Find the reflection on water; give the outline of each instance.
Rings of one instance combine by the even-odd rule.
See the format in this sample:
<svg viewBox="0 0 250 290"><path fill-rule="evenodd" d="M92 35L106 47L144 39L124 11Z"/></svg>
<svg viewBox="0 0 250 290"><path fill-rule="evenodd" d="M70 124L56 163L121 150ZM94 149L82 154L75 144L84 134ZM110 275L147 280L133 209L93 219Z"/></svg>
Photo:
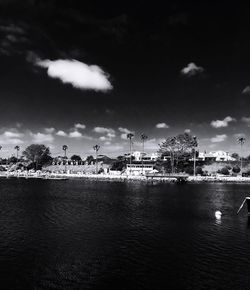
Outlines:
<svg viewBox="0 0 250 290"><path fill-rule="evenodd" d="M247 227L250 228L250 216L248 214L247 219Z"/></svg>
<svg viewBox="0 0 250 290"><path fill-rule="evenodd" d="M76 180L60 181L42 180L2 179L0 183L0 277L7 289L121 289L166 289L173 288L198 289L202 288L213 289L219 288L230 289L248 289L250 268L248 258L250 254L250 221L245 207L237 216L238 207L249 191L250 186L242 184L186 184L181 186L174 184L153 184L122 182L113 182ZM223 212L221 219L215 216L216 211Z"/></svg>

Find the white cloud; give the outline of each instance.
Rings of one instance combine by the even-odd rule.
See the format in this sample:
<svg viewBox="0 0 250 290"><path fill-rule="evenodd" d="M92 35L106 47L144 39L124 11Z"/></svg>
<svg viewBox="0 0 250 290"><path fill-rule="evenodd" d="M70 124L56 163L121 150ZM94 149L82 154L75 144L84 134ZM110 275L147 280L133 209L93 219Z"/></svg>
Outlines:
<svg viewBox="0 0 250 290"><path fill-rule="evenodd" d="M109 134L113 134L115 133L114 129L110 128L100 127L95 127L93 130L94 132L102 134L106 134L104 133L108 134L111 133Z"/></svg>
<svg viewBox="0 0 250 290"><path fill-rule="evenodd" d="M184 133L190 133L192 131L190 129L186 129L185 128Z"/></svg>
<svg viewBox="0 0 250 290"><path fill-rule="evenodd" d="M56 135L64 137L68 135L62 130L59 130L56 134Z"/></svg>
<svg viewBox="0 0 250 290"><path fill-rule="evenodd" d="M99 134L106 134L106 136L101 136L99 139L102 141L110 141L114 138L116 137L115 130L111 128L100 127L96 127L92 130L95 132Z"/></svg>
<svg viewBox="0 0 250 290"><path fill-rule="evenodd" d="M241 118L242 122L246 123L249 128L250 126L250 117L243 117Z"/></svg>
<svg viewBox="0 0 250 290"><path fill-rule="evenodd" d="M247 86L243 89L242 94L250 94L250 86Z"/></svg>
<svg viewBox="0 0 250 290"><path fill-rule="evenodd" d="M0 134L0 145L16 145L21 144L25 143L19 138L23 136L23 134L16 132L6 131L2 134Z"/></svg>
<svg viewBox="0 0 250 290"><path fill-rule="evenodd" d="M221 134L223 135L216 135L215 137L211 138L211 142L213 143L217 143L225 141L227 139L227 135L225 134Z"/></svg>
<svg viewBox="0 0 250 290"><path fill-rule="evenodd" d="M69 133L68 137L73 138L82 138L83 134L82 136L82 133L81 133L76 130L74 131Z"/></svg>
<svg viewBox="0 0 250 290"><path fill-rule="evenodd" d="M123 133L128 133L126 134L132 133L132 131L126 128L120 127L119 126L118 130Z"/></svg>
<svg viewBox="0 0 250 290"><path fill-rule="evenodd" d="M82 135L82 138L88 140L93 140L94 138L90 136L86 135Z"/></svg>
<svg viewBox="0 0 250 290"><path fill-rule="evenodd" d="M50 134L46 134L38 132L38 133L33 134L32 132L31 134L32 138L32 142L37 143L41 143L46 142L44 143L49 143L54 141L54 137Z"/></svg>
<svg viewBox="0 0 250 290"><path fill-rule="evenodd" d="M79 123L77 123L73 126L77 129L85 129L86 127L86 125Z"/></svg>
<svg viewBox="0 0 250 290"><path fill-rule="evenodd" d="M158 123L157 125L156 123L156 128L161 129L168 129L169 127L170 126L165 123Z"/></svg>
<svg viewBox="0 0 250 290"><path fill-rule="evenodd" d="M7 138L2 135L0 135L0 141L1 145L17 145L25 143L20 139L18 138Z"/></svg>
<svg viewBox="0 0 250 290"><path fill-rule="evenodd" d="M182 74L186 76L194 76L202 73L203 71L204 73L204 68L196 65L196 64L192 62L190 63L185 67L181 70L181 74Z"/></svg>
<svg viewBox="0 0 250 290"><path fill-rule="evenodd" d="M108 134L107 132L107 137L110 138L115 138L116 136L115 132L111 133L110 131Z"/></svg>
<svg viewBox="0 0 250 290"><path fill-rule="evenodd" d="M229 122L235 121L237 120L229 116L228 116L222 120L219 120L211 121L210 125L215 128L218 128L227 127Z"/></svg>
<svg viewBox="0 0 250 290"><path fill-rule="evenodd" d="M52 134L55 130L56 129L52 127L50 128L45 128L44 131L49 134Z"/></svg>
<svg viewBox="0 0 250 290"><path fill-rule="evenodd" d="M244 133L239 133L232 135L235 136L233 137L237 139L240 138L245 138L246 136L246 134Z"/></svg>
<svg viewBox="0 0 250 290"><path fill-rule="evenodd" d="M134 134L134 132L126 128L120 127L117 129L123 134L120 135L121 139L126 140L127 138L127 134L132 133Z"/></svg>
<svg viewBox="0 0 250 290"><path fill-rule="evenodd" d="M4 136L8 138L18 138L22 137L23 134L15 132L7 131L6 130L3 134L3 136Z"/></svg>
<svg viewBox="0 0 250 290"><path fill-rule="evenodd" d="M47 74L51 77L60 79L63 83L67 83L71 84L76 88L86 90L105 91L110 90L113 88L109 80L107 75L99 66L95 65L88 65L82 62L75 60L63 60L61 59L52 61L50 60L42 60L38 59L35 64L39 66L47 69Z"/></svg>

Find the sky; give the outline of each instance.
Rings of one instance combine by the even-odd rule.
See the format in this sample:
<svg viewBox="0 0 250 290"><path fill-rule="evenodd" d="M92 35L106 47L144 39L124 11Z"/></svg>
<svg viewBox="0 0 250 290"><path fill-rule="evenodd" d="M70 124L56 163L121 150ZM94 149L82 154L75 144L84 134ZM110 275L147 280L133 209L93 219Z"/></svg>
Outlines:
<svg viewBox="0 0 250 290"><path fill-rule="evenodd" d="M247 139L243 147L243 155L249 155L250 129L250 8L244 1L164 1L164 5L159 1L114 1L4 0L0 0L0 94L1 98L0 131L1 156L11 156L14 152L14 146L19 145L23 151L28 144L35 143L44 144L50 147L53 155L62 155L62 144L68 144L70 154L78 154L85 156L94 153L92 145L99 144L101 148L100 153L112 156L117 156L130 151L126 134L132 131L135 135L133 142L134 150L141 150L140 134L145 133L148 137L145 147L147 153L158 151L158 144L168 137L185 132L197 136L200 151L226 150L232 153L241 150L236 138L242 136Z"/></svg>

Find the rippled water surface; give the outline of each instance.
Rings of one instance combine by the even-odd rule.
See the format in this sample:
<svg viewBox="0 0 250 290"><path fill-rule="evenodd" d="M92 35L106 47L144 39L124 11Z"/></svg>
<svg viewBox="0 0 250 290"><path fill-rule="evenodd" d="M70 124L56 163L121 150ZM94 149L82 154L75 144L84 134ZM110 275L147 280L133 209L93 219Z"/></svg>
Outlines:
<svg viewBox="0 0 250 290"><path fill-rule="evenodd" d="M1 289L174 289L250 289L250 226L245 208L238 217L236 212L245 196L250 195L250 185L238 184L187 184L183 185L169 184L146 184L142 183L71 180L62 181L50 180L0 179L0 273ZM222 220L216 220L214 213L217 209L223 213Z"/></svg>

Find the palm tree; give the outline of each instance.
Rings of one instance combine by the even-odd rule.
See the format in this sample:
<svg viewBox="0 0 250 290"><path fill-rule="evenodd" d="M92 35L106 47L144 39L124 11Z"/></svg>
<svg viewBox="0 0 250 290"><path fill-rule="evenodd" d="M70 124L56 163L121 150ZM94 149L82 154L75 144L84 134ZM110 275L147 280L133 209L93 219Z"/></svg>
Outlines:
<svg viewBox="0 0 250 290"><path fill-rule="evenodd" d="M67 155L68 146L67 145L63 145L62 148L63 152L64 150L65 165L65 172L66 174L67 165L66 162L67 164L66 160L67 156L66 153Z"/></svg>
<svg viewBox="0 0 250 290"><path fill-rule="evenodd" d="M127 139L131 140L130 141L130 173L131 175L131 171L132 157L132 151L131 153L132 149L132 139L134 136L134 134L130 133L127 134Z"/></svg>
<svg viewBox="0 0 250 290"><path fill-rule="evenodd" d="M142 160L141 158L142 166L142 175L144 171L144 169L143 171L144 167L143 161L144 151L144 146L145 142L148 138L148 136L143 133L142 133L140 137L142 141L142 158L141 156Z"/></svg>
<svg viewBox="0 0 250 290"><path fill-rule="evenodd" d="M242 161L242 149L244 142L245 144L246 138L242 137L239 137L237 140L238 144L239 143L241 147L241 154L240 158L241 164L241 175L242 173L242 164L243 166Z"/></svg>
<svg viewBox="0 0 250 290"><path fill-rule="evenodd" d="M18 153L20 149L20 145L19 147L18 145L13 148L16 150L16 155L18 161Z"/></svg>
<svg viewBox="0 0 250 290"><path fill-rule="evenodd" d="M96 174L98 174L98 163L97 159L98 155L98 152L100 148L100 145L97 145L93 146L93 148L96 153Z"/></svg>

